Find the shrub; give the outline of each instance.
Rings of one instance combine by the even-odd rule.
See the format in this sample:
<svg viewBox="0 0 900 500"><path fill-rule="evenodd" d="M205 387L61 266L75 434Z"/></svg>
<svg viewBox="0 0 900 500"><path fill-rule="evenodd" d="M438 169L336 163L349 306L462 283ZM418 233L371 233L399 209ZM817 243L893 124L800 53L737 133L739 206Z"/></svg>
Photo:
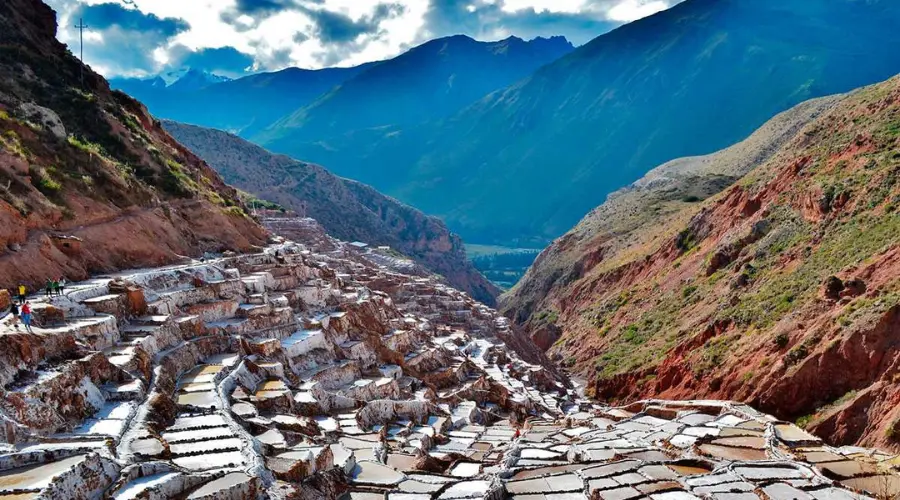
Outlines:
<svg viewBox="0 0 900 500"><path fill-rule="evenodd" d="M40 168L31 167L29 173L32 179L32 184L43 194L48 197L57 195L62 190L62 185L51 177L47 170Z"/></svg>
<svg viewBox="0 0 900 500"><path fill-rule="evenodd" d="M68 138L68 143L73 146L82 151L87 153L96 155L101 156L103 152L102 148L98 144L92 143L86 140L70 135Z"/></svg>
<svg viewBox="0 0 900 500"><path fill-rule="evenodd" d="M797 363L801 361L806 358L809 354L808 347L804 344L802 344L797 346L787 353L784 358L784 363L789 366Z"/></svg>
<svg viewBox="0 0 900 500"><path fill-rule="evenodd" d="M44 177L39 180L39 184L38 189L45 193L50 193L55 194L59 192L62 187L60 183L48 177Z"/></svg>
<svg viewBox="0 0 900 500"><path fill-rule="evenodd" d="M233 207L228 207L224 209L224 213L231 216L240 217L245 217L246 213L240 207L232 206Z"/></svg>
<svg viewBox="0 0 900 500"><path fill-rule="evenodd" d="M850 390L838 399L834 401L833 406L841 406L846 403L852 400L856 397L858 392L855 390Z"/></svg>
<svg viewBox="0 0 900 500"><path fill-rule="evenodd" d="M217 193L213 191L208 191L210 192L206 193L208 200L213 203L220 206L233 206L233 203L226 203L224 199Z"/></svg>
<svg viewBox="0 0 900 500"><path fill-rule="evenodd" d="M13 130L7 130L0 138L0 145L4 146L10 152L24 159L28 159L30 156L29 152L22 143L21 139L17 133Z"/></svg>
<svg viewBox="0 0 900 500"><path fill-rule="evenodd" d="M536 315L536 320L541 323L555 323L558 319L558 314L556 311L548 310L544 310Z"/></svg>
<svg viewBox="0 0 900 500"><path fill-rule="evenodd" d="M178 196L189 196L197 185L184 170L181 164L171 159L166 159L166 166L167 168L162 181L162 188L169 193Z"/></svg>
<svg viewBox="0 0 900 500"><path fill-rule="evenodd" d="M774 339L775 344L780 350L786 347L789 341L789 337L786 333L782 332L777 335Z"/></svg>
<svg viewBox="0 0 900 500"><path fill-rule="evenodd" d="M704 345L700 354L700 359L692 365L692 369L695 375L698 376L705 374L720 366L731 350L734 343L740 337L737 335L715 337L707 341Z"/></svg>
<svg viewBox="0 0 900 500"><path fill-rule="evenodd" d="M900 418L894 420L885 428L885 437L890 440L900 440Z"/></svg>
<svg viewBox="0 0 900 500"><path fill-rule="evenodd" d="M286 211L284 207L274 202L267 200L253 197L246 201L248 205L254 208L257 208L269 210L278 210L282 212Z"/></svg>
<svg viewBox="0 0 900 500"><path fill-rule="evenodd" d="M655 381L657 377L658 376L654 373L649 373L651 374L646 375L640 379L637 383L638 386L642 388L648 384L649 384Z"/></svg>
<svg viewBox="0 0 900 500"><path fill-rule="evenodd" d="M623 340L629 343L638 345L643 343L644 339L639 335L639 327L635 324L629 324L623 329L622 336Z"/></svg>
<svg viewBox="0 0 900 500"><path fill-rule="evenodd" d="M697 243L695 239L696 238L690 228L686 228L679 232L676 238L676 246L680 251L685 252L690 250L695 247Z"/></svg>

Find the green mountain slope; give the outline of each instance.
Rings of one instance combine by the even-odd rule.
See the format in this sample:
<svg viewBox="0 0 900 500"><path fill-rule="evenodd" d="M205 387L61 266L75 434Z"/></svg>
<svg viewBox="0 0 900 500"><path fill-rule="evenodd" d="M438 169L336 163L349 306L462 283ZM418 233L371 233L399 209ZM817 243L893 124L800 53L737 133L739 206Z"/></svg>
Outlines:
<svg viewBox="0 0 900 500"><path fill-rule="evenodd" d="M574 47L562 37L538 38L528 41L513 37L495 42L481 42L462 35L432 40L394 58L375 65L275 123L266 130L251 137L254 141L295 157L320 162L340 161L340 148L346 134L376 128L391 130L450 115L493 91L500 89L528 75L540 66L553 61L571 51ZM361 170L353 179L368 181L376 172Z"/></svg>
<svg viewBox="0 0 900 500"><path fill-rule="evenodd" d="M169 87L159 78L147 80L123 78L110 80L110 85L144 102L156 116L230 131L244 135L248 135L263 129L293 110L308 105L319 96L371 66L367 64L350 68L331 68L320 70L307 70L296 68L289 68L276 72L262 73L197 88L180 89L179 80Z"/></svg>
<svg viewBox="0 0 900 500"><path fill-rule="evenodd" d="M339 144L325 143L331 154L325 164L338 174L366 180L379 190L441 217L469 242L521 245L545 243L568 229L609 193L637 179L654 166L674 158L710 153L741 140L773 115L809 98L842 92L887 78L900 70L900 40L894 34L900 22L900 3L884 0L688 0L668 10L605 34L512 86L493 93L447 120L393 130L358 133Z"/></svg>

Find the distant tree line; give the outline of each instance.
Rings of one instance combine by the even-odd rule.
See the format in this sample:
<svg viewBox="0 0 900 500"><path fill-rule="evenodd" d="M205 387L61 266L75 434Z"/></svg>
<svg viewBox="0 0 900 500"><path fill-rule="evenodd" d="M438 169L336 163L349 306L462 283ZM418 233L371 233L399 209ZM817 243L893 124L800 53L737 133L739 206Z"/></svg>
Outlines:
<svg viewBox="0 0 900 500"><path fill-rule="evenodd" d="M492 271L519 271L524 272L532 264L539 253L537 250L529 251L531 250L502 253L496 253L477 256L472 258L472 262L478 270L483 272Z"/></svg>

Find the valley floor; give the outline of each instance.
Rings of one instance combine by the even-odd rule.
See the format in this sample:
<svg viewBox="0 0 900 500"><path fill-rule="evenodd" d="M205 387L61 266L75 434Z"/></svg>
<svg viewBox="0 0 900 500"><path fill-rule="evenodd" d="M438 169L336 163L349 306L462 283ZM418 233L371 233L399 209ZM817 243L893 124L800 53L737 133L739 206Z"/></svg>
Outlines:
<svg viewBox="0 0 900 500"><path fill-rule="evenodd" d="M511 288L522 278L537 256L541 251L540 249L507 247L492 245L466 244L466 254L477 270L502 290L507 290Z"/></svg>

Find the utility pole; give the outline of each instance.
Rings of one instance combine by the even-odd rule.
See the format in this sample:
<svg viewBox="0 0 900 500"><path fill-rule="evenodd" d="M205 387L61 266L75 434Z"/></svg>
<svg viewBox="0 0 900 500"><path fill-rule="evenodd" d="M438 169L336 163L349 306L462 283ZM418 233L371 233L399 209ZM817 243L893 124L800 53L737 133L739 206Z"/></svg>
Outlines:
<svg viewBox="0 0 900 500"><path fill-rule="evenodd" d="M79 18L79 23L73 27L79 30L80 36L80 59L82 64L80 69L81 73L80 75L81 85L82 90L84 90L84 70L83 47L83 33L85 29L88 29L88 26L83 23L83 18Z"/></svg>

